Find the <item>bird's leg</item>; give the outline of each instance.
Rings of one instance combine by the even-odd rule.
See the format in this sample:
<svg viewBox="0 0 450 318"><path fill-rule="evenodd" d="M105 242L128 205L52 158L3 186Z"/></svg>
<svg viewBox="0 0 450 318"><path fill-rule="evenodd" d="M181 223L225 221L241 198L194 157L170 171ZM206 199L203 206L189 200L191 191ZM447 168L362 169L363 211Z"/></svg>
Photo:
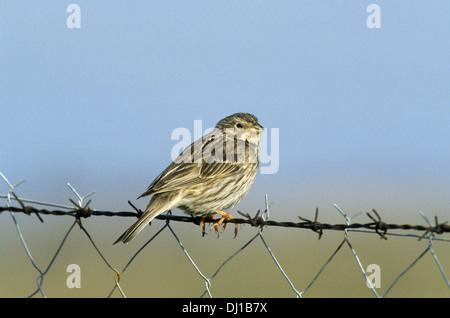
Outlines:
<svg viewBox="0 0 450 318"><path fill-rule="evenodd" d="M203 237L206 233L207 234L205 230L205 219L207 218L203 217L200 221L200 223L199 224L202 231L202 235Z"/></svg>
<svg viewBox="0 0 450 318"><path fill-rule="evenodd" d="M219 210L215 212L223 217L221 217L216 223L215 222L211 228L214 227L216 234L219 234L218 228L223 222L222 231L222 232L224 231L226 227L226 223L223 223L225 219L234 219L234 216L231 215L226 212ZM238 225L236 222L234 233L236 237L238 229Z"/></svg>

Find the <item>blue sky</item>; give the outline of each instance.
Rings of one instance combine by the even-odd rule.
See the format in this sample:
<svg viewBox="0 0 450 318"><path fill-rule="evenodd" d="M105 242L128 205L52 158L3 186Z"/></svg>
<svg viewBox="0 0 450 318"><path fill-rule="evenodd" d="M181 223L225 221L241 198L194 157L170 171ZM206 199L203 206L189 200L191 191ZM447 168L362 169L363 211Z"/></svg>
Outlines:
<svg viewBox="0 0 450 318"><path fill-rule="evenodd" d="M450 62L450 6L448 1L376 1L381 9L381 29L369 29L366 25L368 1L212 1L75 1L81 7L81 29L69 29L66 25L68 1L1 1L0 6L0 169L13 183L27 178L18 192L24 197L66 204L71 194L66 185L68 181L83 194L96 190L93 208L114 210L127 209L127 200L134 200L170 161L171 148L177 143L169 138L176 127L193 128L194 119L202 119L204 128L214 126L219 119L235 112L253 112L265 128L279 128L280 170L273 175L259 175L241 209L263 208L263 194L267 193L274 202L274 219L286 219L288 212L313 211L315 207L330 209L332 203L340 204L354 212L376 208L388 215L401 211L416 214L420 209L433 214L448 215L450 184ZM0 193L7 193L7 186L0 183Z"/></svg>

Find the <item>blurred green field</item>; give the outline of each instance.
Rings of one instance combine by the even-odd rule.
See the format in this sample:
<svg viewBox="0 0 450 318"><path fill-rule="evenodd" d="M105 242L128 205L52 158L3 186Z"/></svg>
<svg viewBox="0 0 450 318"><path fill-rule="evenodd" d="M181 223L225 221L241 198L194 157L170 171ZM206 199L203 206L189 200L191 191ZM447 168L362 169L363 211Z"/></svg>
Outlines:
<svg viewBox="0 0 450 318"><path fill-rule="evenodd" d="M199 297L205 290L205 282L187 258L170 230L166 227L134 260L121 277L120 284L127 297ZM115 273L106 265L84 233L76 224L44 279L42 286L47 297L106 297L113 288ZM241 298L252 297L295 297L296 295L276 265L260 238L257 238L240 253L228 262L211 282L210 289L213 297ZM263 230L264 239L299 293L306 288L343 239L343 232L326 231L320 241L311 230L269 227ZM381 296L396 278L427 248L428 240L419 241L415 238L390 236L387 240L382 240L376 235L350 232L349 239L364 267L377 263L381 269L381 288L376 290ZM233 230L230 226L219 238L212 232L202 238L199 228L192 224L171 222L172 227L198 268L205 276L210 277L226 259L239 249L257 233L257 229L247 225L240 226L238 236L233 240ZM37 287L36 280L39 274L30 261L20 241L9 213L1 213L0 220L2 231L0 267L0 297L28 297ZM374 297L365 280L349 247L344 244L303 297ZM140 247L164 225L165 221L157 220L128 245L112 245L113 240L132 222L129 218L92 217L81 220L97 246L109 263L120 271ZM16 215L25 239L35 261L41 269L45 270L73 221L71 217L43 216L45 223L40 223L35 216ZM450 297L450 290L429 251L394 286L387 297ZM435 241L432 246L448 276L450 266L450 243ZM68 264L79 264L81 271L81 288L67 288L66 281L70 273L66 272ZM121 297L117 289L112 296ZM362 215L359 222L367 221Z"/></svg>

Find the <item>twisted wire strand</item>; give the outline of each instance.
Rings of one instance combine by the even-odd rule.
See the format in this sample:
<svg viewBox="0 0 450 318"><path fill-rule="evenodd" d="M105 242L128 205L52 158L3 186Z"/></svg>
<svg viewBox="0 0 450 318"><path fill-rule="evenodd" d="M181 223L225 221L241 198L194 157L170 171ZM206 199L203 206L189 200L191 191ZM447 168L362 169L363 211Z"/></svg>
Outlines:
<svg viewBox="0 0 450 318"><path fill-rule="evenodd" d="M377 233L383 238L388 230L408 230L424 232L423 237L430 233L441 234L450 232L450 227L446 222L440 223L435 219L436 225L430 225L392 224L381 221L381 219L366 223L335 224L323 223L315 221L311 221L303 217L299 217L303 222L265 220L259 216L259 211L253 218L248 214L238 212L246 218L241 218L227 219L222 223L245 224L262 228L267 226L309 229L319 233L319 239L323 230L335 230L340 231L362 229L371 230ZM124 217L139 217L142 212L122 211L111 211L93 210L89 208L78 208L67 211L57 210L40 209L30 206L13 207L13 206L0 207L0 213L4 211L8 211L16 213L52 215L57 216L71 216L77 218L85 218L93 216ZM163 214L156 217L156 219L192 223L199 225L202 218L200 217L184 216L168 214ZM211 217L204 218L205 223L213 223L217 221Z"/></svg>

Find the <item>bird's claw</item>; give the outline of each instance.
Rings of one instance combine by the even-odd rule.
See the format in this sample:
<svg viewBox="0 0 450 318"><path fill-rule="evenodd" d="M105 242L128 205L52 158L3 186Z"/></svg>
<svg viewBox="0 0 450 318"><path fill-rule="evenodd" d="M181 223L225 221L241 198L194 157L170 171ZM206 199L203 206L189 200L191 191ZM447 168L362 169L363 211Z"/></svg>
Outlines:
<svg viewBox="0 0 450 318"><path fill-rule="evenodd" d="M234 219L234 216L222 211L218 211L216 212L222 216L220 219L216 218L217 217L210 217L216 220L218 219L218 221L214 223L211 227L212 230L214 228L215 233L219 236L219 234L223 232L225 230L227 223L224 223L225 219L226 220ZM206 217L204 217L200 220L199 224L202 232L203 237L206 233L207 234L205 230L205 223ZM234 237L236 237L238 230L238 225L236 222L234 233ZM222 229L219 233L219 228L222 224Z"/></svg>

